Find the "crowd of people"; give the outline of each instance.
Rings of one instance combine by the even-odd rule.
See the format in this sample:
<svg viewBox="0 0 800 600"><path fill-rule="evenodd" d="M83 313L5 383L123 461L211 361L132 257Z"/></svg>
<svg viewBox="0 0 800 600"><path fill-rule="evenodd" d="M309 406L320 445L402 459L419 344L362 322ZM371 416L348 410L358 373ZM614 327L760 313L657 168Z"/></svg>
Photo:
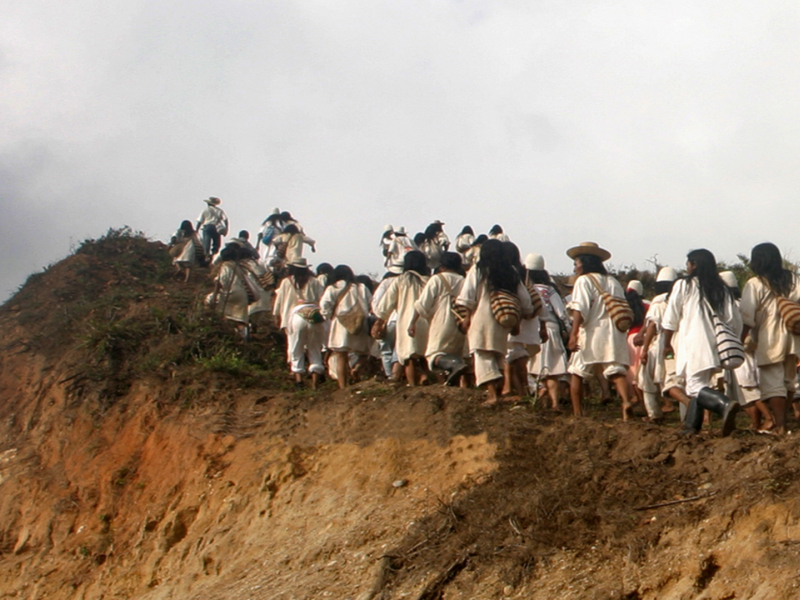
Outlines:
<svg viewBox="0 0 800 600"><path fill-rule="evenodd" d="M604 403L610 401L612 386L621 401L622 420L632 419L634 405L641 402L649 420L658 424L677 401L687 434L700 431L708 413L720 416L723 436L734 430L737 411L743 407L755 432L784 434L790 408L800 420L800 408L795 400L800 339L800 283L773 243L754 246L749 264L753 274L741 291L733 272L719 273L714 255L705 248L689 252L682 278L674 267L663 267L657 273L654 298L647 301L641 281L627 281L625 287L605 269L612 253L593 242L584 242L565 251L574 263L574 275L559 285L549 276L543 256L531 252L524 257L498 224L480 236L466 225L452 243L438 219L413 237L402 227L386 226L378 242L385 271L379 282L344 265L319 264L313 272L304 254L305 247L316 253L316 243L289 212L275 209L261 224L254 247L246 230L224 241L230 225L218 198L211 197L195 223L183 221L170 245L176 272L187 281L196 267L211 266L213 288L204 301L229 319L246 340L260 320L271 319L286 335L288 368L299 386L309 379L313 388L326 376L336 380L341 388L370 375L370 364L379 364L379 376L412 386L429 383L485 389L487 406L532 395L560 411L562 397L568 395L574 415L581 416L587 382L597 380Z"/></svg>

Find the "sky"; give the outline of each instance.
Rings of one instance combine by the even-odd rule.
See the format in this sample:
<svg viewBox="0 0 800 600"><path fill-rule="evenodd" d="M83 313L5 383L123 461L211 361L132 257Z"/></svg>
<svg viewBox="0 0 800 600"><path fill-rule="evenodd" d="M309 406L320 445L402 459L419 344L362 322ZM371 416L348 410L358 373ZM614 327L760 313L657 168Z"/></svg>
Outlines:
<svg viewBox="0 0 800 600"><path fill-rule="evenodd" d="M183 219L195 220L209 195L221 198L234 230L255 231L275 206L292 213L318 245L309 262L349 263L356 272L382 273L379 239L386 223L415 232L439 218L452 240L466 224L480 233L499 223L523 253L542 253L552 274L572 272L566 249L591 240L612 252L611 266L651 267L649 259L682 268L687 251L704 246L729 263L761 241L774 241L791 261L800 260L800 224L795 216L800 186L800 4L787 1L436 1L421 2L196 0L191 2L73 0L0 2L0 300L7 298L31 274L68 255L83 240L125 225L166 242Z"/></svg>

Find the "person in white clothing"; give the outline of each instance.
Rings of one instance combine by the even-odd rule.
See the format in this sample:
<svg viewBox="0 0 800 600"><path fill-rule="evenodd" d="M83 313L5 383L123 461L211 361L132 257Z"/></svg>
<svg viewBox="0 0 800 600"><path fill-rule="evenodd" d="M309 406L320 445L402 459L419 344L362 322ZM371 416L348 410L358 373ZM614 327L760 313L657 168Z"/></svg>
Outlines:
<svg viewBox="0 0 800 600"><path fill-rule="evenodd" d="M537 305L538 311L521 321L519 331L508 336L508 344L505 360L506 364L505 369L504 385L501 395L508 396L514 394L518 399L528 394L528 362L539 353L542 342L548 335L544 322L539 319L543 307L537 291L531 286L525 286L533 305L534 297L541 302ZM511 242L503 242L504 255L505 261L513 265L518 271L521 281L525 281L526 270L520 261L520 255L518 247Z"/></svg>
<svg viewBox="0 0 800 600"><path fill-rule="evenodd" d="M651 422L658 423L662 422L664 412L672 412L674 408L664 395L666 391L664 387L666 371L663 348L662 321L669 294L677 277L677 272L671 267L662 267L657 274L655 285L655 295L645 315L644 327L634 337L634 345L641 346L640 367L637 374L638 386L642 391L647 417Z"/></svg>
<svg viewBox="0 0 800 600"><path fill-rule="evenodd" d="M276 253L279 258L283 258L287 263L291 263L302 257L304 244L309 246L312 252L316 252L315 240L309 237L299 230L295 224L290 224L285 226L281 234L274 238L273 243L276 248Z"/></svg>
<svg viewBox="0 0 800 600"><path fill-rule="evenodd" d="M504 359L507 350L508 336L511 330L498 322L491 308L492 294L499 291L516 296L519 303L521 318L531 316L533 312L530 295L521 280L517 269L506 261L502 242L498 240L488 240L481 245L480 256L476 265L468 272L456 303L467 310L468 315L464 320L462 327L467 330L469 347L473 354L475 376L477 385L486 387L488 396L485 405L497 404L503 377Z"/></svg>
<svg viewBox="0 0 800 600"><path fill-rule="evenodd" d="M626 374L629 366L629 357L626 334L617 329L601 296L600 290L613 296L624 299L625 295L620 283L606 272L603 262L611 257L611 253L592 242L585 242L568 250L567 255L574 260L574 271L576 278L570 305L573 321L568 346L572 353L569 369L571 375L570 392L574 416L582 416L583 381L594 374L594 367L598 365L604 377L614 384L622 401L622 417L625 422L632 417L632 407Z"/></svg>
<svg viewBox="0 0 800 600"><path fill-rule="evenodd" d="M184 220L172 240L170 250L170 254L173 258L173 263L176 268L178 273L184 275L184 281L188 281L193 270L198 266L206 266L206 260L205 251L201 241L190 221Z"/></svg>
<svg viewBox="0 0 800 600"><path fill-rule="evenodd" d="M221 201L218 197L210 197L203 201L208 205L206 209L202 211L197 220L195 228L201 236L206 256L213 257L219 250L221 242L221 238L227 235L229 227L228 217L220 207Z"/></svg>
<svg viewBox="0 0 800 600"><path fill-rule="evenodd" d="M552 409L559 410L560 382L567 373L567 365L568 361L562 331L570 332L570 322L562 299L545 268L544 258L538 254L531 253L525 257L526 279L527 285L533 285L543 302L543 314L539 317L547 329L547 337L542 342L541 351L532 358L528 366L529 373L544 382Z"/></svg>
<svg viewBox="0 0 800 600"><path fill-rule="evenodd" d="M738 335L742 330L742 322L739 310L730 291L719 276L714 255L706 249L692 250L687 256L686 270L688 275L676 283L672 290L663 319L665 355L674 353L676 360L676 375L685 379L685 392L691 399L685 418L686 433L698 432L702 425L704 410L709 410L722 417L722 435L727 436L735 427L735 416L740 405L713 387L714 379L722 370L716 339L712 314L724 322ZM677 347L673 347L673 337L676 331L680 333Z"/></svg>
<svg viewBox="0 0 800 600"><path fill-rule="evenodd" d="M461 255L451 252L446 252L441 255L439 269L435 275L429 278L419 298L415 303L415 311L408 329L409 335L415 338L417 331L417 323L421 316L429 322L428 341L425 353L430 369L443 369L447 374L446 385L457 385L461 375L469 368L463 358L467 355L465 334L460 330L452 309L452 302L460 293L464 280Z"/></svg>
<svg viewBox="0 0 800 600"><path fill-rule="evenodd" d="M287 356L296 384L301 385L305 374L310 372L312 389L316 389L319 379L325 372L322 359L322 350L325 330L319 305L323 292L323 287L310 270L305 258L299 258L287 265L288 276L282 280L276 294L273 310L276 325L284 330L287 338ZM306 355L308 360L308 367L306 367Z"/></svg>
<svg viewBox="0 0 800 600"><path fill-rule="evenodd" d="M396 311L397 319L395 333L395 349L399 363L404 366L408 386L415 386L419 384L420 374L427 371L424 360L428 337L428 323L425 319L416 322L414 335L410 334L409 327L415 314L415 304L420 296L428 278L428 271L425 255L419 251L411 251L404 256L404 273L392 279L391 283L375 309L375 315L385 323Z"/></svg>
<svg viewBox="0 0 800 600"><path fill-rule="evenodd" d="M456 252L461 256L463 265L465 269L472 265L471 264L467 256L470 249L475 240L474 232L471 226L467 225L461 231L455 239L454 246Z"/></svg>
<svg viewBox="0 0 800 600"><path fill-rule="evenodd" d="M392 236L391 241L388 245L385 265L389 267L403 268L403 260L406 253L413 250L419 250L414 242L407 234L405 228L402 226L395 230Z"/></svg>
<svg viewBox="0 0 800 600"><path fill-rule="evenodd" d="M371 297L369 290L361 284L357 283L351 267L339 264L334 271L320 301L320 305L323 316L330 322L330 326L327 345L332 354L329 363L329 372L336 380L341 389L346 388L351 376L355 378L365 362L370 350L371 340L367 326L367 319ZM349 353L353 353L359 357L354 368L349 370Z"/></svg>
<svg viewBox="0 0 800 600"><path fill-rule="evenodd" d="M785 434L787 403L791 404L794 398L798 357L800 353L800 336L794 334L788 329L779 309L779 300L800 303L800 277L784 267L780 251L774 244L766 242L752 248L750 266L755 275L744 286L740 307L744 324L743 338L750 332L756 342L755 356L758 369L758 382L761 399L769 405L773 413L775 433Z"/></svg>

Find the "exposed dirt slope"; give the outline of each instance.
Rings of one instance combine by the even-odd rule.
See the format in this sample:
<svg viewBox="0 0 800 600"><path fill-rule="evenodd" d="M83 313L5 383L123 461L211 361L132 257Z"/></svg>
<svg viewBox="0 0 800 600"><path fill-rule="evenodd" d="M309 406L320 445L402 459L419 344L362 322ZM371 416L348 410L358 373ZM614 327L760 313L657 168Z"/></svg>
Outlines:
<svg viewBox="0 0 800 600"><path fill-rule="evenodd" d="M779 440L738 432L728 439L717 439L715 430L693 439L681 438L674 425L663 427L616 421L617 410L590 406L591 418L573 419L525 405L481 408L479 393L433 387L410 390L370 381L346 391L296 392L286 385L274 334L264 327L247 348L234 341L225 325L196 305L203 281L186 286L170 279L162 248L133 236L116 234L96 242L36 278L0 311L0 598L195 598L199 599L382 598L444 599L469 598L795 598L800 562L800 512L796 434ZM144 272L132 276L132 265L151 262Z"/></svg>

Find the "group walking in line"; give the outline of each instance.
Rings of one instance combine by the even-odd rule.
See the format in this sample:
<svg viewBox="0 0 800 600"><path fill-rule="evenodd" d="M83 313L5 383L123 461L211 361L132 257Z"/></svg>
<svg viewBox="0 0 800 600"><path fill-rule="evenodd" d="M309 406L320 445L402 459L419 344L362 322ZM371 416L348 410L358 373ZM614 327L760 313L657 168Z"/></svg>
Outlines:
<svg viewBox="0 0 800 600"><path fill-rule="evenodd" d="M276 209L263 221L254 247L246 230L222 243L230 225L218 198L210 197L195 225L184 220L172 241L171 252L177 273L187 281L195 268L210 265L214 287L205 301L234 323L244 339L268 314L286 335L288 368L298 386L310 378L313 387L329 376L342 388L370 374L375 363L380 376L412 386L429 383L485 389L486 406L531 395L558 412L566 392L575 416L583 415L585 388L596 379L606 402L614 388L620 400L622 420L631 420L635 404L643 404L647 420L659 424L677 401L687 434L700 431L708 413L719 415L723 436L732 432L740 407L748 414L753 430L764 433L785 433L789 409L800 418L795 398L800 339L800 290L797 274L786 268L778 247L768 242L752 248L750 264L753 274L741 290L733 273L719 273L714 255L706 248L689 251L683 276L672 266L658 270L653 299L646 299L641 281L619 282L604 266L612 253L593 242L584 242L566 250L574 265L574 276L560 286L550 277L543 256L531 252L522 259L519 249L497 224L478 236L471 226L464 226L452 244L438 219L413 237L402 227L386 226L378 241L385 272L379 283L342 265L319 264L314 272L303 254L306 247L316 253L316 243L289 212Z"/></svg>

